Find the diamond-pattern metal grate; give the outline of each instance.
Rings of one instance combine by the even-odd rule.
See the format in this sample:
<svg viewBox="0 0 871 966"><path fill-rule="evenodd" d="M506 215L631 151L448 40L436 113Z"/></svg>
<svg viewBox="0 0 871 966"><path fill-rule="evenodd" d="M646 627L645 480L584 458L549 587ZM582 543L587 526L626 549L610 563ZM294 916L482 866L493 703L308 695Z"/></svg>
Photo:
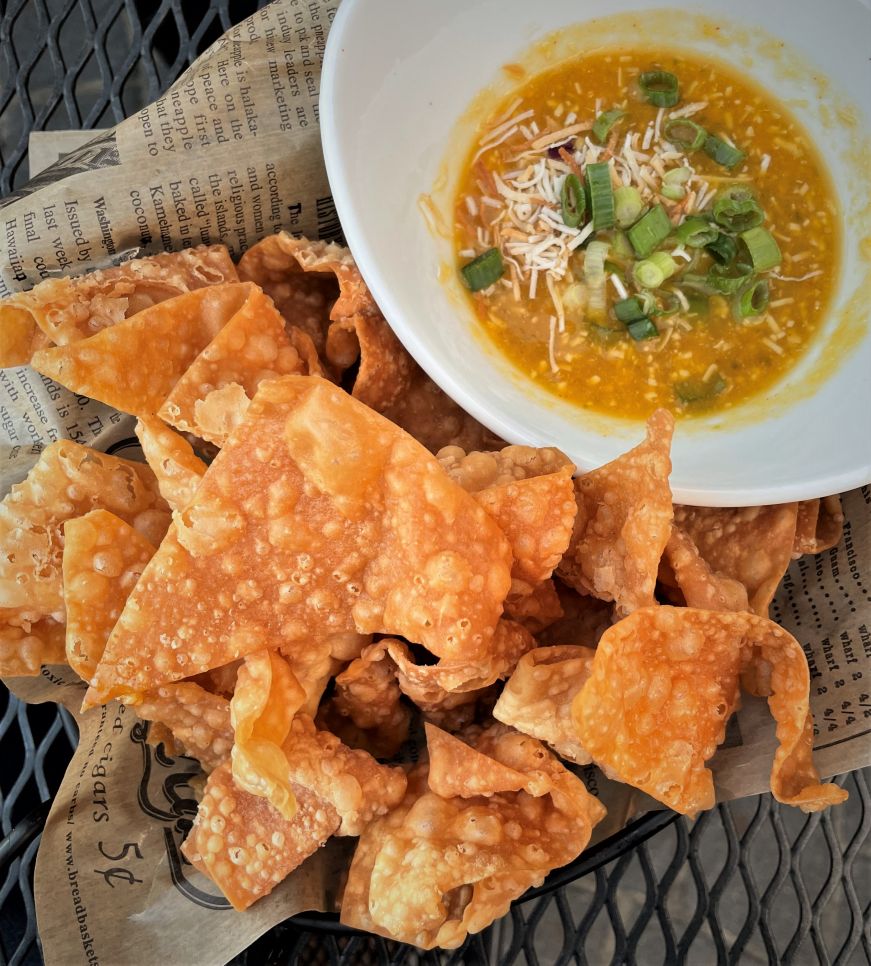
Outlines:
<svg viewBox="0 0 871 966"><path fill-rule="evenodd" d="M851 791L848 805L811 817L776 804L768 795L721 806L692 822L681 819L625 855L564 888L514 907L506 918L456 952L422 954L400 944L291 922L275 928L237 959L237 963L446 964L495 963L506 964L705 963L871 963L871 768L837 780ZM27 139L30 131L108 126L151 101L222 32L261 5L253 0L159 0L0 0L0 196L27 181ZM25 706L0 690L0 966L41 963L32 896L32 879L40 824L75 743L76 727L67 713L52 706Z"/></svg>

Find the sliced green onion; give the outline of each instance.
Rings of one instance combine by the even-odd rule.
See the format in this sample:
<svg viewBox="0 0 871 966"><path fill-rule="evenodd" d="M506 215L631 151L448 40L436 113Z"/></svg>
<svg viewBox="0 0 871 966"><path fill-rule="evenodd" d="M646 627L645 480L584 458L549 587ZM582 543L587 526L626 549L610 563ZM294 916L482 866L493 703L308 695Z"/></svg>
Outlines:
<svg viewBox="0 0 871 966"><path fill-rule="evenodd" d="M630 297L617 302L613 306L614 312L618 320L625 323L633 322L645 318L647 314L638 297Z"/></svg>
<svg viewBox="0 0 871 966"><path fill-rule="evenodd" d="M591 317L602 317L605 313L605 263L610 246L608 242L596 240L589 243L584 253L584 278L587 288L588 297L587 308Z"/></svg>
<svg viewBox="0 0 871 966"><path fill-rule="evenodd" d="M719 265L729 265L733 260L737 251L737 243L734 238L723 233L718 233L716 238L706 244L705 247L708 252Z"/></svg>
<svg viewBox="0 0 871 966"><path fill-rule="evenodd" d="M769 285L767 279L762 278L751 282L735 296L732 305L733 316L737 319L743 319L759 315L767 309L770 298Z"/></svg>
<svg viewBox="0 0 871 966"><path fill-rule="evenodd" d="M777 242L768 230L762 227L755 227L740 233L740 239L746 247L755 272L765 272L779 265L781 261L781 253Z"/></svg>
<svg viewBox="0 0 871 966"><path fill-rule="evenodd" d="M475 292L489 287L501 278L505 270L500 250L496 248L491 248L475 258L461 268L461 273L465 283L471 292Z"/></svg>
<svg viewBox="0 0 871 966"><path fill-rule="evenodd" d="M674 236L680 244L693 248L701 248L713 242L719 234L717 228L704 218L696 216L692 216L685 219L674 231Z"/></svg>
<svg viewBox="0 0 871 966"><path fill-rule="evenodd" d="M725 267L717 265L713 266L707 275L705 280L709 291L726 295L736 294L747 282L752 273L752 267L739 262L734 267L733 274L727 274Z"/></svg>
<svg viewBox="0 0 871 966"><path fill-rule="evenodd" d="M621 231L618 231L613 234L612 241L612 252L614 257L623 260L634 258L634 252L625 233ZM615 192L615 208L617 207L618 201L618 195L621 189L618 188Z"/></svg>
<svg viewBox="0 0 871 966"><path fill-rule="evenodd" d="M704 149L706 154L717 163L727 168L731 169L743 161L746 156L744 152L718 137L713 135L708 135L704 143Z"/></svg>
<svg viewBox="0 0 871 966"><path fill-rule="evenodd" d="M727 387L727 383L721 375L717 374L715 378L710 379L706 382L700 379L689 380L675 383L673 387L675 394L680 401L686 405L711 399L723 392Z"/></svg>
<svg viewBox="0 0 871 966"><path fill-rule="evenodd" d="M660 251L654 253L648 258L637 263L633 270L634 279L643 287L653 289L660 287L666 279L672 276L677 269L677 263L668 253Z"/></svg>
<svg viewBox="0 0 871 966"><path fill-rule="evenodd" d="M611 109L600 114L593 123L592 132L595 139L602 145L605 141L609 133L616 123L626 116L627 112L621 109Z"/></svg>
<svg viewBox="0 0 871 966"><path fill-rule="evenodd" d="M731 185L719 192L714 201L712 212L714 220L727 231L736 233L741 232L761 224L764 218L763 211L753 194L748 188L738 185Z"/></svg>
<svg viewBox="0 0 871 966"><path fill-rule="evenodd" d="M572 173L565 177L561 190L561 200L562 218L565 225L572 228L577 228L583 221L586 210L586 196L578 176Z"/></svg>
<svg viewBox="0 0 871 966"><path fill-rule="evenodd" d="M681 201L686 195L686 190L682 185L667 184L663 184L660 190L660 194L667 199L675 201Z"/></svg>
<svg viewBox="0 0 871 966"><path fill-rule="evenodd" d="M671 107L677 104L680 98L678 78L670 72L659 70L653 70L641 73L639 77L639 85L648 103L658 107Z"/></svg>
<svg viewBox="0 0 871 966"><path fill-rule="evenodd" d="M644 318L631 322L627 325L627 329L632 339L638 341L657 337L659 332L655 324L648 318Z"/></svg>
<svg viewBox="0 0 871 966"><path fill-rule="evenodd" d="M681 166L673 168L666 172L662 179L662 183L672 185L686 185L691 177L693 172L687 167Z"/></svg>
<svg viewBox="0 0 871 966"><path fill-rule="evenodd" d="M650 254L667 237L671 230L671 223L662 205L657 205L651 209L643 216L628 230L627 234L635 252L639 257L644 258Z"/></svg>
<svg viewBox="0 0 871 966"><path fill-rule="evenodd" d="M587 187L590 197L590 205L594 230L606 229L611 227L615 224L614 198L611 182L610 166L607 162L588 164L585 170Z"/></svg>
<svg viewBox="0 0 871 966"><path fill-rule="evenodd" d="M698 124L687 118L672 118L666 121L664 128L665 138L674 145L686 151L695 151L704 146L708 133Z"/></svg>
<svg viewBox="0 0 871 966"><path fill-rule="evenodd" d="M618 226L625 228L633 224L639 217L643 209L643 201L639 190L632 186L621 186L614 190L615 219Z"/></svg>

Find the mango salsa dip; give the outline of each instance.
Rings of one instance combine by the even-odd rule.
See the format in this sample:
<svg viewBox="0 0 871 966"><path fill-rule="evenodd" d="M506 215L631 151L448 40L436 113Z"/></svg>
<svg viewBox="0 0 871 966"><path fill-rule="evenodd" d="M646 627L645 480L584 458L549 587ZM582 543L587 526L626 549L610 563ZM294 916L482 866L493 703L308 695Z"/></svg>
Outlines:
<svg viewBox="0 0 871 966"><path fill-rule="evenodd" d="M836 198L821 159L796 118L767 92L725 66L675 51L625 48L597 50L536 76L515 90L484 123L463 171L455 207L457 265L483 330L520 371L553 394L586 409L638 420L665 406L679 416L725 410L768 390L796 364L821 326L835 286L840 242Z"/></svg>

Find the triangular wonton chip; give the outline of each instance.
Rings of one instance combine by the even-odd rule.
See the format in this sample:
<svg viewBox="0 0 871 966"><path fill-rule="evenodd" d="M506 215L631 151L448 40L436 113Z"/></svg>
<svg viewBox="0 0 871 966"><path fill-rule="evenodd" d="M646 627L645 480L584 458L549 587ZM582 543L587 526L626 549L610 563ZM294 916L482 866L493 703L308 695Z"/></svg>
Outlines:
<svg viewBox="0 0 871 966"><path fill-rule="evenodd" d="M197 356L236 313L258 313L266 296L250 283L228 283L199 289L159 303L85 340L35 353L32 363L34 368L75 392L101 401L115 408L138 416L156 413L172 389Z"/></svg>
<svg viewBox="0 0 871 966"><path fill-rule="evenodd" d="M158 412L159 416L177 428L222 446L233 429L244 417L248 403L263 380L289 374L311 374L307 357L311 353L299 353L285 329L285 323L269 296L256 289L250 301L250 310L234 315L202 351L174 386ZM295 341L310 340L300 329L295 331Z"/></svg>
<svg viewBox="0 0 871 966"><path fill-rule="evenodd" d="M578 512L571 544L558 570L560 578L577 590L615 603L618 614L625 615L640 607L652 605L660 559L670 536L673 514L671 492L668 479L672 468L669 453L675 419L667 410L657 410L647 423L647 439L612 462L579 477L575 482Z"/></svg>
<svg viewBox="0 0 871 966"><path fill-rule="evenodd" d="M34 351L55 343L60 345L84 339L154 304L195 289L223 282L237 282L237 274L225 245L211 245L134 259L111 268L94 271L82 276L47 279L27 292L19 293L0 301L0 366L22 365L29 362Z"/></svg>
<svg viewBox="0 0 871 966"><path fill-rule="evenodd" d="M445 475L435 459L407 435L327 381L315 377L289 376L263 383L247 415L205 474L193 502L178 516L122 614L106 650L90 700L139 691L226 663L264 647L301 645L349 630L400 634L445 657L465 661L487 656L510 581L510 551L507 541L483 509Z"/></svg>
<svg viewBox="0 0 871 966"><path fill-rule="evenodd" d="M194 452L193 448L185 438L168 427L159 419L153 416L139 416L135 430L147 462L157 479L161 494L173 510L182 510L193 496L208 466Z"/></svg>

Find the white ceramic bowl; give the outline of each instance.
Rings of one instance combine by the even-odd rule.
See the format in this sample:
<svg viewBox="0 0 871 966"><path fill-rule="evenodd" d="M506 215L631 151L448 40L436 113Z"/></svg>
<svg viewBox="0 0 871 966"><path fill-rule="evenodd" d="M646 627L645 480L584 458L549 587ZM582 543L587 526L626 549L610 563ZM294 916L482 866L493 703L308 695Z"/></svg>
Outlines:
<svg viewBox="0 0 871 966"><path fill-rule="evenodd" d="M532 71L595 45L642 38L671 47L685 47L734 63L790 105L825 152L842 210L844 249L837 295L823 333L797 367L771 391L724 415L680 421L674 445L672 485L678 501L702 505L750 505L827 495L871 481L871 161L871 8L866 0L695 0L692 12L666 11L650 0L473 0L343 0L328 38L321 97L322 138L330 182L347 239L370 288L402 342L437 383L475 417L510 442L560 446L582 469L602 465L641 438L641 424L589 413L558 400L523 377L479 336L456 275L449 231L433 231L418 204L422 194L432 195L437 222L448 226L457 176L481 114L468 108L477 95L479 110L498 102L511 87L501 66L519 59ZM704 31L703 14L721 25L719 32ZM530 51L530 47L558 29L560 33Z"/></svg>

